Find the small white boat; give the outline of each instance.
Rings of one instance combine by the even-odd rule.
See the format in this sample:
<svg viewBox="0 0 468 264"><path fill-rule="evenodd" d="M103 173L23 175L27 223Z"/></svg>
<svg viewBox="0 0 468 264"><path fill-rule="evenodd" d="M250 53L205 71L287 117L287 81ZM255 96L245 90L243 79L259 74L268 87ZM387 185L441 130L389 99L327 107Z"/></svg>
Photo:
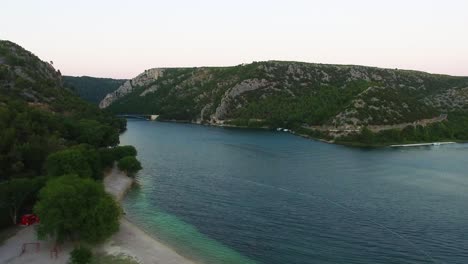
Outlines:
<svg viewBox="0 0 468 264"><path fill-rule="evenodd" d="M283 129L284 132L289 132L289 129Z"/></svg>
<svg viewBox="0 0 468 264"><path fill-rule="evenodd" d="M280 128L277 128L277 131L282 131L284 129Z"/></svg>

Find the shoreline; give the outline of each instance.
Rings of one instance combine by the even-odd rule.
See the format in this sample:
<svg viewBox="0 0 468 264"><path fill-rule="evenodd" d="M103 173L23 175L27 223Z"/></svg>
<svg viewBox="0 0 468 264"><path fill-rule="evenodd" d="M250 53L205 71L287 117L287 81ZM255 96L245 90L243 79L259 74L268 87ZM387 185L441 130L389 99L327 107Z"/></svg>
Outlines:
<svg viewBox="0 0 468 264"><path fill-rule="evenodd" d="M366 144L359 142L338 141L334 140L329 140L312 136L307 134L302 133L289 129L289 132L280 132L283 133L287 133L307 139L328 144L354 148L364 148L369 149L394 147L396 145L415 145L419 144L424 145L429 145L437 142L428 142L424 141L416 142L396 142L386 143ZM255 129L267 131L271 131L276 132L275 130L269 127L257 127L239 126L227 124L208 123L204 123L184 120L183 121L173 120L152 120L151 122L175 123L186 124L191 124L210 127L234 129ZM449 140L450 144L464 143L468 143L468 141L461 140L447 139L447 141L439 141L443 144Z"/></svg>
<svg viewBox="0 0 468 264"><path fill-rule="evenodd" d="M103 244L98 246L98 250L105 252L106 254L115 255L123 254L134 259L140 263L145 264L196 264L196 262L183 257L172 248L161 241L151 236L123 215L120 221L120 230ZM107 172L104 178L103 183L106 191L114 197L120 205L126 194L134 184L134 179L127 176L124 172L120 171L114 167L111 171Z"/></svg>

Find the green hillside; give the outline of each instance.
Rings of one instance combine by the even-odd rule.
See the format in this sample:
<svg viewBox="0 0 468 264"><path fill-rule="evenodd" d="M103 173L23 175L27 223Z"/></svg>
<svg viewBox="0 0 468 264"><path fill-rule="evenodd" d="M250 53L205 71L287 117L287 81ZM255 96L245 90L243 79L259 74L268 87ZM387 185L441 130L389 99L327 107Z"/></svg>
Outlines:
<svg viewBox="0 0 468 264"><path fill-rule="evenodd" d="M115 113L159 114L161 119L225 125L277 128L275 127L291 128L297 132L340 142L357 140L357 136L366 126L375 134L396 130L401 131L405 126L413 125L432 130L431 126L449 126L447 135L430 137L408 137L404 139L374 136L381 143L408 141L423 141L431 139L465 139L450 122L451 118L465 118L468 107L468 77L457 77L413 71L348 65L329 65L292 62L268 61L230 67L175 68L151 69L128 81L116 91L108 95L99 105Z"/></svg>
<svg viewBox="0 0 468 264"><path fill-rule="evenodd" d="M65 87L69 88L82 98L87 101L97 105L107 94L112 92L118 89L126 80L106 78L100 78L85 76L78 77L70 76L62 76L63 82Z"/></svg>
<svg viewBox="0 0 468 264"><path fill-rule="evenodd" d="M100 180L105 166L109 166L108 152L108 147L119 144L119 133L126 129L126 120L118 119L79 98L63 86L60 72L55 70L49 63L42 61L32 53L9 41L0 41L0 227L12 223L10 219L22 212L30 212L37 198L38 192L50 179L66 174L75 174Z"/></svg>

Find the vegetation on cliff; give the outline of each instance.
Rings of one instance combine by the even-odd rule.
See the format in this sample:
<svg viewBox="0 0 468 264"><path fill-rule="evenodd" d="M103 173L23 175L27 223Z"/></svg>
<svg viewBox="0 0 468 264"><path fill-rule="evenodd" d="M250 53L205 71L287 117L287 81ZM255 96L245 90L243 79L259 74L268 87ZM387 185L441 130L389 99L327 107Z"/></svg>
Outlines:
<svg viewBox="0 0 468 264"><path fill-rule="evenodd" d="M137 114L159 114L161 119L227 125L274 128L278 127L289 128L301 133L344 142L357 139L364 127L369 127L376 141L383 144L390 141L399 141L397 135L387 139L387 134L396 134L391 130L399 130L408 125L421 126L430 131L429 134L436 135L438 126L423 121L447 115L454 118L437 120L452 131L450 139L466 140L462 133L458 133L459 125L451 124L454 120L468 116L468 77L457 77L413 71L346 65L330 65L290 62L268 61L230 67L175 68L147 70L148 72L157 70L159 74L152 79L148 75L142 74L131 80L131 89L125 87L125 93L116 93L108 95L105 106L114 113ZM415 136L410 140L421 141L423 137ZM432 136L441 139L447 136Z"/></svg>
<svg viewBox="0 0 468 264"><path fill-rule="evenodd" d="M83 99L93 104L97 105L107 94L112 92L119 88L126 80L118 79L104 78L100 78L85 76L76 77L74 76L63 76L63 82L65 87L69 88L79 96Z"/></svg>

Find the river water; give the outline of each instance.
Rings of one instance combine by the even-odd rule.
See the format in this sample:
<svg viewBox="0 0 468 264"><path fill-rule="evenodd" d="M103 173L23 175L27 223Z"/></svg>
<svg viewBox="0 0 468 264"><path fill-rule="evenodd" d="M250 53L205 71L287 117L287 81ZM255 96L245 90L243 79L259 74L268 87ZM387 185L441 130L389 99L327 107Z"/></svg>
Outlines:
<svg viewBox="0 0 468 264"><path fill-rule="evenodd" d="M138 157L144 168L136 177L141 186L132 190L124 201L124 208L130 218L149 233L176 249L179 253L201 263L255 263L274 264L331 263L468 263L468 145L464 144L411 148L360 149L317 142L281 132L218 128L195 125L128 120L128 129L121 137L121 145L134 145L139 152Z"/></svg>

